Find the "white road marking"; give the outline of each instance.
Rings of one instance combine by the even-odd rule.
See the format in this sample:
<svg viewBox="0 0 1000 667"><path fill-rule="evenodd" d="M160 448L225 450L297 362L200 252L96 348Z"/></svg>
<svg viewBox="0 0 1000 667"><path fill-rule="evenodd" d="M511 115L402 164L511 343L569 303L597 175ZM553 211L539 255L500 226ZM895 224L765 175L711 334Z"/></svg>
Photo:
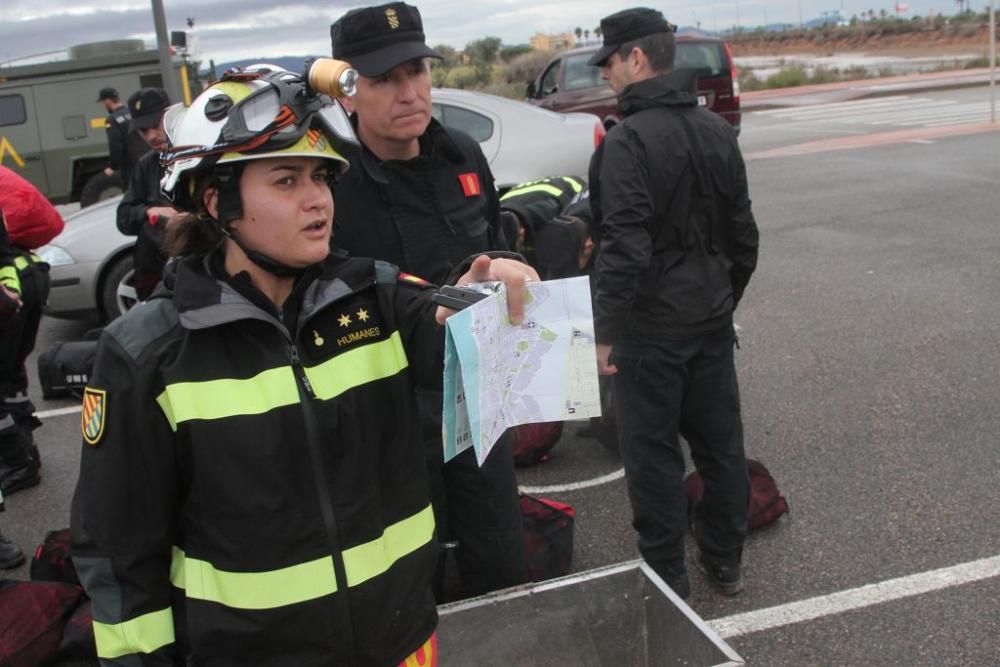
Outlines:
<svg viewBox="0 0 1000 667"><path fill-rule="evenodd" d="M583 481L559 485L537 486L520 486L519 490L525 493L531 494L552 493L571 491L597 486L621 479L625 476L624 469L620 468L619 470L602 476Z"/></svg>
<svg viewBox="0 0 1000 667"><path fill-rule="evenodd" d="M82 412L82 404L79 405L37 412L35 414L36 417L40 419L77 413Z"/></svg>
<svg viewBox="0 0 1000 667"><path fill-rule="evenodd" d="M753 633L836 614L969 583L1000 576L1000 555L953 566L902 577L839 592L708 621L709 625L724 639Z"/></svg>

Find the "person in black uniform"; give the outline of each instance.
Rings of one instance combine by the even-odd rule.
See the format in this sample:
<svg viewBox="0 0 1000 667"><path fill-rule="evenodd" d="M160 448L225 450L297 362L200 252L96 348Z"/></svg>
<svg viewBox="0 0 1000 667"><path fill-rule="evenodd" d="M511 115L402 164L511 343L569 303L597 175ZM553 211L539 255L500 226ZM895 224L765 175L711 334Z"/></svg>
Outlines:
<svg viewBox="0 0 1000 667"><path fill-rule="evenodd" d="M203 92L175 125L177 151L165 153L165 187L183 211L168 234L168 245L178 260L167 265L162 287L141 307L131 310L102 331L93 373L83 396L81 469L71 511L71 556L92 603L97 654L103 664L306 667L436 665L436 611L430 581L438 556L413 392L414 383L441 386L445 309L432 305L430 283L402 278L390 264L330 251L334 204L330 184L347 165L334 146L351 139L324 122L338 108L312 93L290 72L259 68L240 72ZM538 275L523 263L477 256L457 282L502 280L509 286L508 311L514 322L523 320L524 282Z"/></svg>
<svg viewBox="0 0 1000 667"><path fill-rule="evenodd" d="M478 144L466 134L445 128L431 116L429 59L439 57L425 43L419 9L401 2L352 10L331 25L333 57L350 63L360 73L357 95L346 102L362 145L347 156L353 165L338 186L334 244L352 254L377 257L432 282L445 283L463 259L473 253L509 250L500 222L498 197L489 165ZM442 541L458 543L456 555L464 595L473 595L525 582L528 578L515 470L509 436L503 436L480 469L471 448L442 466L441 393L425 392L419 396L435 512ZM438 576L438 595L443 598L442 577Z"/></svg>
<svg viewBox="0 0 1000 667"><path fill-rule="evenodd" d="M108 113L106 121L106 130L109 153L109 162L104 171L105 175L109 176L118 171L123 188L128 188L132 170L140 157L147 151L148 147L138 133L130 130L130 117L128 109L120 100L118 90L106 86L99 91L98 102L103 104Z"/></svg>
<svg viewBox="0 0 1000 667"><path fill-rule="evenodd" d="M733 313L757 264L758 231L751 209L744 163L734 131L722 118L697 105L696 72L673 71L675 47L674 29L657 10L639 8L622 11L602 19L603 47L590 59L617 93L624 121L610 130L591 161L590 178L592 211L600 232L596 266L595 321L599 371L614 376L618 430L639 548L644 559L683 597L689 592L684 547L687 514L682 482L685 466L678 435L683 435L705 483L704 499L693 509L698 558L711 583L727 595L742 590L742 551L747 529L748 482L734 353Z"/></svg>
<svg viewBox="0 0 1000 667"><path fill-rule="evenodd" d="M8 320L18 312L22 305L20 298L20 282L14 262L16 256L10 244L3 218L2 210L0 210L0 331ZM22 550L14 542L0 534L0 569L10 569L18 567L24 562L25 558ZM4 511L4 503L2 489L0 487L0 511Z"/></svg>
<svg viewBox="0 0 1000 667"><path fill-rule="evenodd" d="M143 88L128 98L132 129L140 134L151 149L137 163L127 190L117 209L117 227L122 234L137 237L134 254L134 285L139 301L147 300L161 279L166 256L163 250L164 235L171 221L179 211L161 194L160 181L163 174L160 165L160 153L168 147L168 138L163 125L163 118L170 102L165 90L158 88Z"/></svg>

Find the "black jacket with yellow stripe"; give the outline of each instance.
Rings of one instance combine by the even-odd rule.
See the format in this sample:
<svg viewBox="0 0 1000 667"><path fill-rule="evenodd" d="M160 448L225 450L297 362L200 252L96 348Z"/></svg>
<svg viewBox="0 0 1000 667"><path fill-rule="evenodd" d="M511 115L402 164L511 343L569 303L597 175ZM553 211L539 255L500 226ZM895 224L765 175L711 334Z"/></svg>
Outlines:
<svg viewBox="0 0 1000 667"><path fill-rule="evenodd" d="M436 560L436 541L415 414L413 384L440 386L442 338L425 287L372 260L333 256L299 280L283 312L268 307L248 285L214 279L211 257L182 260L156 296L109 326L102 335L93 376L84 397L81 473L72 506L73 559L93 604L95 638L104 665L397 665L432 634L437 618L429 580Z"/></svg>

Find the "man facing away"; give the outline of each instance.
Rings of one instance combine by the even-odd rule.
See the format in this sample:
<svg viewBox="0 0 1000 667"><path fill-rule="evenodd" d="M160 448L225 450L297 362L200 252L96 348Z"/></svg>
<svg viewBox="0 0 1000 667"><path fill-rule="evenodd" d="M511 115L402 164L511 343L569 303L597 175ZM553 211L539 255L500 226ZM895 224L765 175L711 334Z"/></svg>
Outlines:
<svg viewBox="0 0 1000 667"><path fill-rule="evenodd" d="M399 2L349 11L331 26L333 57L350 63L360 74L356 96L347 101L362 147L345 155L352 166L336 185L336 207L332 244L356 256L370 256L393 263L403 271L442 285L473 254L508 250L500 223L498 199L489 165L478 144L466 134L446 129L431 117L430 59L440 57L426 45L418 8ZM474 595L527 581L521 516L510 440L504 435L480 469L470 448L444 466L441 430L442 394L425 392L418 395L436 521L440 540L458 542L456 553L464 595ZM439 568L437 594L441 600L443 568Z"/></svg>
<svg viewBox="0 0 1000 667"><path fill-rule="evenodd" d="M748 482L734 353L733 313L757 263L758 232L751 208L743 159L733 129L720 117L697 105L696 72L673 71L675 47L674 29L658 11L638 7L613 14L601 20L605 46L590 59L617 93L624 121L610 131L591 162L590 176L592 212L601 232L596 266L595 323L600 373L614 375L620 443L640 554L681 597L689 593L684 547L687 512L682 480L686 468L678 436L688 441L693 461L705 481L704 499L693 509L699 563L713 585L727 595L742 590L742 552L747 530Z"/></svg>

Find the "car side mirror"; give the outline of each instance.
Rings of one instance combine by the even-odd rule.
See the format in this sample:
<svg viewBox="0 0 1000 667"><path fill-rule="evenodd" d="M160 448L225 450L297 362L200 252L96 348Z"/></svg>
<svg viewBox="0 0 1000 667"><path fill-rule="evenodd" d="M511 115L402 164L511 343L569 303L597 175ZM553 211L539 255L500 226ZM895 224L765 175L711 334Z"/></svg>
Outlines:
<svg viewBox="0 0 1000 667"><path fill-rule="evenodd" d="M526 93L527 98L534 98L536 95L536 85L534 81L528 83Z"/></svg>

